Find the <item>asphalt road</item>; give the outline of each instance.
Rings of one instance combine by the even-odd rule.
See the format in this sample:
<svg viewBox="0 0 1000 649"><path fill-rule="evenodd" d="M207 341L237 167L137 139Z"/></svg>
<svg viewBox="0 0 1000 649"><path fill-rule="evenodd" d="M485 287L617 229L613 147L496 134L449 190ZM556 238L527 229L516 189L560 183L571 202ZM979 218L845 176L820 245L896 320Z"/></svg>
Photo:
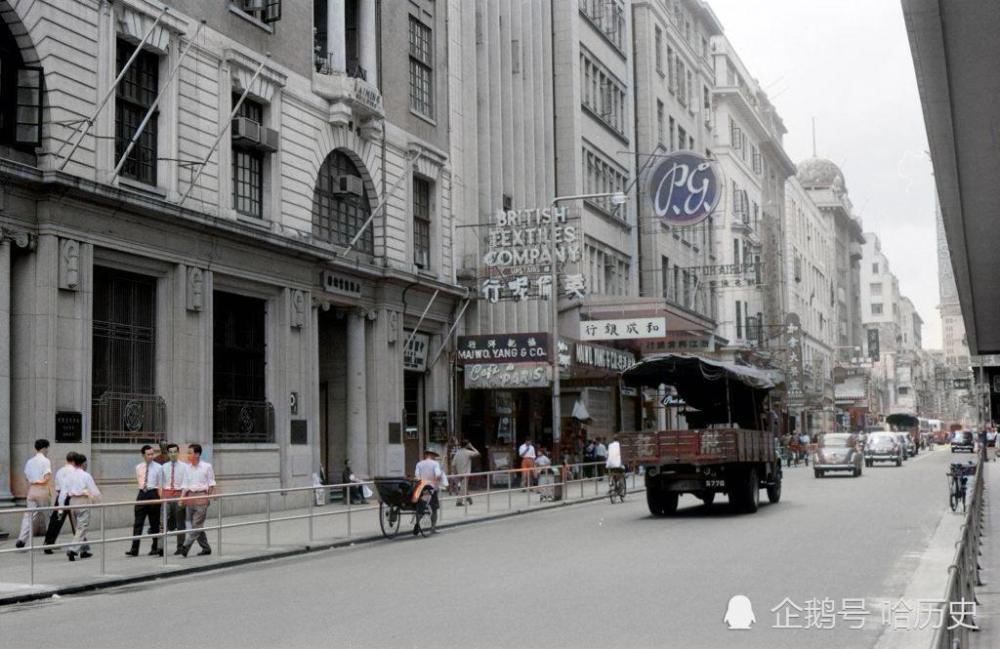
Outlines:
<svg viewBox="0 0 1000 649"><path fill-rule="evenodd" d="M602 502L452 529L427 539L405 538L239 568L0 610L0 646L11 649L52 647L148 649L186 647L241 648L330 647L463 647L682 647L686 649L875 647L886 628L873 601L900 597L946 507L945 471L950 452L925 453L903 466L867 469L861 478L813 479L812 468L788 470L781 504L763 504L757 515L730 515L724 497L710 509L686 495L676 518L650 518L641 492L620 506ZM776 629L774 608L786 598L802 608L808 599L833 600L839 612L843 598L866 598L870 614L859 631L837 618L833 629ZM751 600L757 623L748 631L730 631L722 621L731 596L742 594Z"/></svg>

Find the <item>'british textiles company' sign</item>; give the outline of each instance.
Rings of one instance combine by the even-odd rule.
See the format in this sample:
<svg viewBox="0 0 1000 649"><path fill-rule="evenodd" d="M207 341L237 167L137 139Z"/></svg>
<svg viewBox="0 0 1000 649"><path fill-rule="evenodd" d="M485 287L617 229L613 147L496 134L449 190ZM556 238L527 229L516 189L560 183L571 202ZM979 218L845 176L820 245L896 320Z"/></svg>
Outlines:
<svg viewBox="0 0 1000 649"><path fill-rule="evenodd" d="M549 337L547 333L528 333L524 334L506 334L459 336L457 354L459 364L514 363L527 363L550 362L548 351L549 347Z"/></svg>
<svg viewBox="0 0 1000 649"><path fill-rule="evenodd" d="M666 333L666 317L654 317L652 318L642 318L584 321L580 323L580 338L585 341L602 340L624 340L654 338L663 338Z"/></svg>
<svg viewBox="0 0 1000 649"><path fill-rule="evenodd" d="M543 388L549 385L551 378L551 366L546 362L536 363L466 364L464 374L465 379L464 384L466 389L501 389L524 388Z"/></svg>
<svg viewBox="0 0 1000 649"><path fill-rule="evenodd" d="M660 157L658 163L651 172L648 190L654 213L665 222L671 225L685 226L699 223L711 215L721 198L722 184L714 162L692 151L679 151L668 155Z"/></svg>

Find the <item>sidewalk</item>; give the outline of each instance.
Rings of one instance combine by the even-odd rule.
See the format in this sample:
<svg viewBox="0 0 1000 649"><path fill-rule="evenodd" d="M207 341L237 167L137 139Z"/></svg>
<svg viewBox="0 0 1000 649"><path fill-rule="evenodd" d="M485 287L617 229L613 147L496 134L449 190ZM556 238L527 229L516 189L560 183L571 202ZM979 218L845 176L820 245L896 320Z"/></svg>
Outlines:
<svg viewBox="0 0 1000 649"><path fill-rule="evenodd" d="M986 464L986 481L984 495L985 518L983 524L983 540L980 559L981 579L984 585L976 589L976 594L979 601L977 621L982 631L970 634L972 648L993 648L1000 647L1000 462L993 461Z"/></svg>
<svg viewBox="0 0 1000 649"><path fill-rule="evenodd" d="M64 548L56 548L53 555L46 555L39 549L34 550L34 586L30 582L31 571L28 551L14 551L14 536L0 543L0 606L49 597L55 594L67 594L266 560L382 539L377 499L369 499L367 506L334 504L313 507L313 533L310 541L308 518L279 521L273 519L308 515L308 508L286 509L271 504L271 525L264 524L266 513L224 517L220 544L218 530L206 531L213 553L208 556L197 556L197 543L187 558L172 555L177 541L168 537L166 557L147 556L152 541L143 539L138 557L125 556L131 541L117 541L104 544L93 543L103 538L98 524L92 524L88 535L92 545L93 558L68 562ZM516 489L509 492L494 490L488 499L483 492L469 493L474 502L471 506L457 506L453 499L442 499L439 521L440 529L607 498L607 483L589 480L567 485L565 499L555 502L540 502L538 494ZM412 540L410 517L404 513L396 543ZM642 499L642 477L629 475L629 494ZM112 539L131 536L131 528L109 528L104 538ZM212 504L205 527L215 526L218 522L217 504ZM65 543L71 540L68 523L57 542ZM5 516L5 525L10 525L15 517ZM36 536L34 542L40 545L43 539Z"/></svg>

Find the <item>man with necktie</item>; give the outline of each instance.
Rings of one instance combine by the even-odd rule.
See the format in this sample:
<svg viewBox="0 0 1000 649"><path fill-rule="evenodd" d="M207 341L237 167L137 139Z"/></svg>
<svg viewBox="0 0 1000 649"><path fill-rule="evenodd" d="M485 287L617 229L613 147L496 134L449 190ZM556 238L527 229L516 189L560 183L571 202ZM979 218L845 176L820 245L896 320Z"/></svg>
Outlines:
<svg viewBox="0 0 1000 649"><path fill-rule="evenodd" d="M188 454L189 464L186 470L185 479L181 487L186 511L186 524L188 531L180 553L185 558L196 540L201 548L199 555L208 555L212 553L204 528L209 502L209 496L215 491L216 483L213 468L208 462L201 461L202 448L200 444L194 443L188 445Z"/></svg>
<svg viewBox="0 0 1000 649"><path fill-rule="evenodd" d="M139 489L134 510L133 536L142 535L145 522L148 518L149 534L158 535L160 531L160 523L161 507L159 503L151 504L144 503L149 500L158 500L161 477L161 468L154 460L156 453L151 445L144 445L141 450L143 460L135 468L135 474ZM140 540L136 537L132 542L131 548L125 555L134 557L139 555ZM162 556L162 551L159 547L159 538L155 536L152 540L152 548L149 555Z"/></svg>
<svg viewBox="0 0 1000 649"><path fill-rule="evenodd" d="M167 447L167 461L161 466L160 499L166 499L179 498L186 474L188 464L179 461L179 446L175 443L169 443ZM166 508L165 522L167 531L172 532L185 529L185 512L182 504L178 499L163 504ZM176 539L176 548L175 555L181 555L184 542L184 534L177 534ZM169 542L165 541L164 546Z"/></svg>

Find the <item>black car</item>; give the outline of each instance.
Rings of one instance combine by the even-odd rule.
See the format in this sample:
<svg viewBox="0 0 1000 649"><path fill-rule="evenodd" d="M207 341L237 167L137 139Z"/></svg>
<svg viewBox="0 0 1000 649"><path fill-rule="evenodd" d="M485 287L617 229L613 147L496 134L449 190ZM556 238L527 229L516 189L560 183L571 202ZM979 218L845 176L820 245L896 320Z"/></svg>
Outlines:
<svg viewBox="0 0 1000 649"><path fill-rule="evenodd" d="M951 443L951 452L954 453L958 451L966 451L971 453L975 453L975 434L971 431L955 431L952 436Z"/></svg>

